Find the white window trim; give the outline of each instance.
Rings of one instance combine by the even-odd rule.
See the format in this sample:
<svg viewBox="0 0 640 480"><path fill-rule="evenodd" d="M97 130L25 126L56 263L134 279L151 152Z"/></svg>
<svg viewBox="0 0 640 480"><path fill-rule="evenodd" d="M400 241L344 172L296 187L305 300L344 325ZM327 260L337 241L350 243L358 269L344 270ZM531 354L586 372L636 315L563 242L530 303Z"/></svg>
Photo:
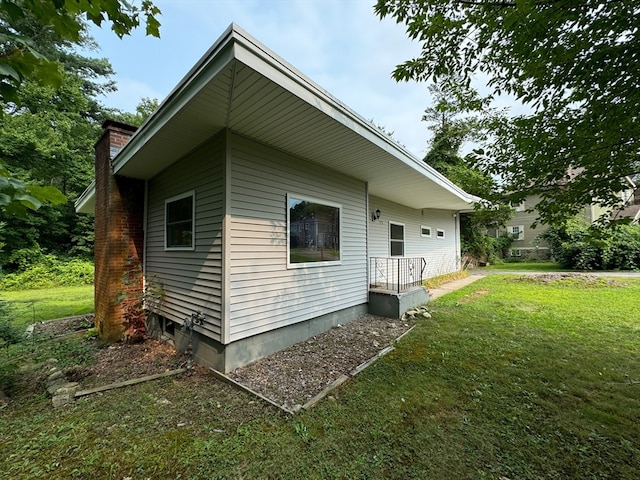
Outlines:
<svg viewBox="0 0 640 480"><path fill-rule="evenodd" d="M513 240L520 241L524 240L525 236L525 232L524 228L526 228L522 225L514 225L508 227L509 231L509 234L513 236L517 234L519 238L513 238L515 239ZM518 228L518 233L514 232L514 228Z"/></svg>
<svg viewBox="0 0 640 480"><path fill-rule="evenodd" d="M511 257L521 257L522 255L522 250L520 249L511 249L510 253L511 255Z"/></svg>
<svg viewBox="0 0 640 480"><path fill-rule="evenodd" d="M431 238L432 236L432 231L433 231L432 227L424 225L421 225L420 228L420 233L421 237L426 238ZM428 229L429 230L429 234L424 234L423 231L424 229Z"/></svg>
<svg viewBox="0 0 640 480"><path fill-rule="evenodd" d="M526 209L526 205L525 200L522 200L521 202L513 206L515 212L524 212Z"/></svg>
<svg viewBox="0 0 640 480"><path fill-rule="evenodd" d="M299 195L294 193L286 193L286 219L287 265L287 269L294 269L312 267L317 267L337 265L342 265L342 245L343 223L343 208L342 204L303 195ZM340 260L315 262L295 263L291 263L290 240L290 199L292 198L299 200L325 205L339 209L339 223L338 227L339 231L339 250Z"/></svg>
<svg viewBox="0 0 640 480"><path fill-rule="evenodd" d="M406 256L406 226L404 223L389 221L388 238L389 257L396 257L401 258ZM403 227L403 239L402 237L403 255L392 255L391 242L392 244L391 233L391 225L395 225ZM394 242L399 242L399 240L395 239Z"/></svg>
<svg viewBox="0 0 640 480"><path fill-rule="evenodd" d="M444 239L446 238L446 234L444 229L442 229L438 228L437 230L436 228L436 238L440 239Z"/></svg>
<svg viewBox="0 0 640 480"><path fill-rule="evenodd" d="M195 246L196 214L196 202L195 189L169 198L165 200L164 211L164 251L195 251ZM172 247L167 245L167 207L169 203L181 200L188 197L192 197L192 233L191 238L192 242L192 246L184 246Z"/></svg>

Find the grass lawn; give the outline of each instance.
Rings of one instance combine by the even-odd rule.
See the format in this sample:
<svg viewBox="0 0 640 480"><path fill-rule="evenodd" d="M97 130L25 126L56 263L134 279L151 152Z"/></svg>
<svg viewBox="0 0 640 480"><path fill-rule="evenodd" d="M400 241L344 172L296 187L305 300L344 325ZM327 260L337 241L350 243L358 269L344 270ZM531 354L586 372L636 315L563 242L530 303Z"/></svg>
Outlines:
<svg viewBox="0 0 640 480"><path fill-rule="evenodd" d="M486 270L492 271L496 270L501 271L527 271L542 272L565 271L571 271L561 267L560 265L554 262L515 262L511 263L504 263L494 264L484 267L477 267L475 270L480 272Z"/></svg>
<svg viewBox="0 0 640 480"><path fill-rule="evenodd" d="M45 395L21 395L0 412L0 469L9 478L160 478L207 479L239 478L306 479L344 478L495 479L636 479L640 470L640 359L638 341L640 330L640 280L611 285L602 280L589 284L567 281L544 285L512 276L489 276L432 303L432 318L421 323L391 352L309 411L291 418L207 376L173 378L85 398L66 410L54 411Z"/></svg>
<svg viewBox="0 0 640 480"><path fill-rule="evenodd" d="M22 327L34 322L92 313L94 308L93 286L80 286L78 287L64 287L16 291L0 291L0 300L12 302L12 315L15 315L14 321L15 325Z"/></svg>

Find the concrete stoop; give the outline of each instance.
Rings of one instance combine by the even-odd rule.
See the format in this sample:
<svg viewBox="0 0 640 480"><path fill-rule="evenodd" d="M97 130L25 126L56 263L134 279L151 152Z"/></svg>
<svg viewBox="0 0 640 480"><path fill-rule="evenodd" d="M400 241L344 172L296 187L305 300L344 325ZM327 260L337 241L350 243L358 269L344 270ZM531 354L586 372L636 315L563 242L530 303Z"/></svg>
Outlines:
<svg viewBox="0 0 640 480"><path fill-rule="evenodd" d="M423 286L418 286L404 292L399 293L387 290L371 289L369 292L369 303L368 310L370 314L396 319L400 318L407 311L429 302L430 298L428 291Z"/></svg>

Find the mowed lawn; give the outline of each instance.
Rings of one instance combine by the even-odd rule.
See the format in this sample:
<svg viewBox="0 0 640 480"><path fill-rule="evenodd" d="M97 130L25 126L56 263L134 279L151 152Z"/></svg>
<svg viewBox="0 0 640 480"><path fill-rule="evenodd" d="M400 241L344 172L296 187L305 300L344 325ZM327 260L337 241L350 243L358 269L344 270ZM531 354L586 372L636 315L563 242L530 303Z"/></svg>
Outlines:
<svg viewBox="0 0 640 480"><path fill-rule="evenodd" d="M66 410L54 411L44 394L19 399L0 411L0 470L9 478L163 478L202 479L245 478L296 479L300 478L407 479L637 479L640 468L640 280L563 281L546 284L513 276L489 276L432 303L433 318L423 321L397 345L396 349L340 388L313 409L292 418L205 375L168 379L86 398Z"/></svg>
<svg viewBox="0 0 640 480"><path fill-rule="evenodd" d="M0 291L0 300L11 302L12 306L11 313L16 326L25 327L30 323L90 313L94 312L94 287L90 285L71 287L63 287L17 291Z"/></svg>

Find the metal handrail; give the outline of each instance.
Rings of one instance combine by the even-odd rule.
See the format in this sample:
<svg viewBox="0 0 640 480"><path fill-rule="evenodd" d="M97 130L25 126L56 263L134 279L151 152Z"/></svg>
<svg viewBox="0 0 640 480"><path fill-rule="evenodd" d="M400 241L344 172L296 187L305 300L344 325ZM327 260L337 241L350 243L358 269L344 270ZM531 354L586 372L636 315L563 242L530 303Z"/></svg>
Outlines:
<svg viewBox="0 0 640 480"><path fill-rule="evenodd" d="M412 287L421 286L424 278L423 276L426 269L426 259L422 257L370 257L370 277L369 282L370 288L392 291L399 293L408 290Z"/></svg>

